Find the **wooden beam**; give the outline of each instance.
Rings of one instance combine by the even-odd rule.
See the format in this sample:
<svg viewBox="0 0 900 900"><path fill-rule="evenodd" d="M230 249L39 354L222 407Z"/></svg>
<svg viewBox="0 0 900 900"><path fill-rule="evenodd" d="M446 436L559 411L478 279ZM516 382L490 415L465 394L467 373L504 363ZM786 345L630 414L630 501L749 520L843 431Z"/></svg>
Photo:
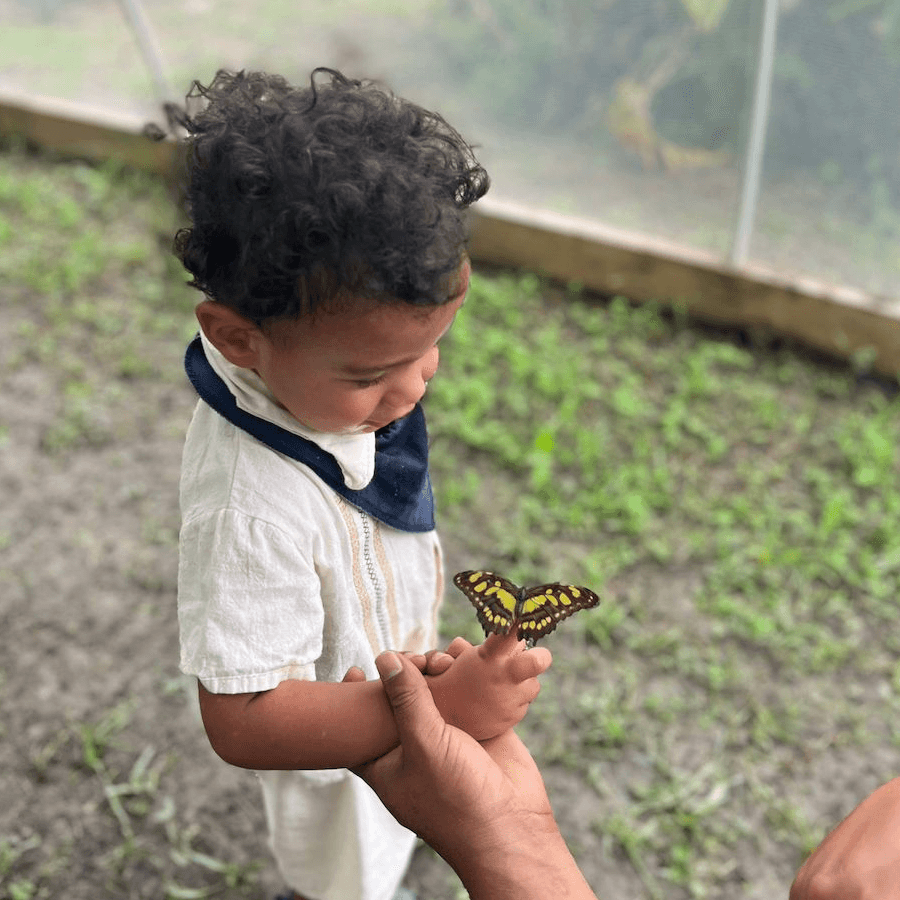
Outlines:
<svg viewBox="0 0 900 900"><path fill-rule="evenodd" d="M782 275L750 264L735 268L715 256L651 237L623 231L588 220L532 209L486 196L473 208L470 219L470 249L473 259L526 268L609 295L622 295L634 301L651 301L680 306L699 320L769 330L846 360L859 353L872 354L874 368L890 376L900 375L900 300L875 297L842 285L822 283L807 277Z"/></svg>
<svg viewBox="0 0 900 900"><path fill-rule="evenodd" d="M859 353L872 353L875 369L893 378L900 373L900 299L874 297L849 287L776 273L751 264L736 268L709 254L648 236L623 231L589 220L534 209L486 196L470 214L470 251L475 260L540 272L564 282L576 282L600 293L681 306L696 319L736 326L770 330L840 358L849 360ZM173 142L152 142L141 134L146 121L74 103L0 90L0 135L16 135L54 152L99 161L114 157L133 167L170 177L173 165Z"/></svg>
<svg viewBox="0 0 900 900"><path fill-rule="evenodd" d="M0 93L0 135L21 137L38 146L68 156L98 161L114 158L132 167L168 177L172 172L173 142L153 142L141 133L147 121L139 117L116 113L60 99L27 95L3 89Z"/></svg>

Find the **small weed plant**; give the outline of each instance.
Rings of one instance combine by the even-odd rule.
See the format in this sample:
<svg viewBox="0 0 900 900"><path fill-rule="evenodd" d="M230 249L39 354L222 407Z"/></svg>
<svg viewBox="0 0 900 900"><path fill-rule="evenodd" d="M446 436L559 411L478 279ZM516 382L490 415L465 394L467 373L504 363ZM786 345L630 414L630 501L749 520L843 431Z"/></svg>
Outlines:
<svg viewBox="0 0 900 900"><path fill-rule="evenodd" d="M444 346L442 370L428 395L435 473L445 526L464 543L467 567L494 567L518 581L581 580L605 596L605 604L566 623L549 643L563 647L527 724L545 755L599 786L594 832L608 855L630 861L646 897L718 897L754 878L742 863L773 838L798 848L780 872L783 886L815 839L798 795L815 768L798 763L846 744L894 746L893 730L884 724L897 714L898 683L896 620L900 578L900 406L895 383L879 382L840 367L813 364L791 350L753 351L731 337L704 333L652 305L583 302L528 275L473 279L470 296ZM789 758L780 773L765 772L773 758Z"/></svg>
<svg viewBox="0 0 900 900"><path fill-rule="evenodd" d="M897 772L900 750L893 725L900 714L900 637L895 626L900 585L900 412L896 384L867 377L863 355L848 367L813 361L788 348L757 348L689 325L681 314L619 298L601 302L528 276L474 274L468 300L442 346L442 367L426 398L439 519L448 550L465 568L493 567L521 584L559 579L587 584L603 596L600 607L578 614L546 640L555 660L521 730L544 771L564 834L599 894L612 872L626 897L670 899L783 896L803 855L876 784ZM194 326L184 279L167 253L176 218L160 184L112 167L58 164L10 152L0 156L0 309L7 337L0 355L0 373L13 384L19 372L43 372L41 433L33 448L47 471L60 472L79 459L123 445L123 460L147 441L182 443L185 419L139 405L150 383L181 381L180 356ZM211 760L176 754L160 744L160 723L173 715L174 698L161 687L137 699L117 693L90 715L56 721L39 703L20 713L29 726L6 734L28 750L4 757L15 784L33 798L21 822L0 813L0 895L20 900L66 895L77 869L85 896L259 896L248 848L264 846L245 819L228 814L228 832L186 814L187 800L174 785L199 783ZM139 525L134 560L120 567L141 577L119 585L123 605L139 590L154 590L171 606L175 587L143 559L154 546L175 553L169 520L178 512L152 507ZM452 589L444 610L444 633L481 637L469 604ZM68 830L40 817L47 793L72 795ZM159 684L177 677L173 658L123 661L123 670L168 667ZM16 424L0 422L0 451L19 452ZM5 721L15 710L16 692L2 685L16 673L0 666ZM0 549L7 550L19 533L13 520L0 531ZM48 633L38 611L21 608L15 616L35 616L31 633ZM198 727L185 706L177 730ZM62 641L74 641L68 621L56 625ZM113 577L98 552L98 582ZM141 619L137 608L127 617L133 635ZM9 585L28 576L0 570ZM454 885L433 900L459 896Z"/></svg>

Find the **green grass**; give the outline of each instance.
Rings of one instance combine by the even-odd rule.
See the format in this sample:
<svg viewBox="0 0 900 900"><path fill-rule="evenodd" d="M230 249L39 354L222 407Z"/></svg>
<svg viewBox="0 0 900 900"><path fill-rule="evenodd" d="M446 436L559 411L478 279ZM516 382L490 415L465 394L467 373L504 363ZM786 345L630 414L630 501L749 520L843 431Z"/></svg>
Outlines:
<svg viewBox="0 0 900 900"><path fill-rule="evenodd" d="M445 345L443 368L428 397L436 451L434 467L446 520L461 531L472 512L492 510L498 538L479 565L501 565L515 577L578 576L601 584L638 565L689 567L703 576L698 601L720 635L765 645L766 650L817 668L841 664L859 649L859 633L848 605L862 606L868 624L891 621L900 568L900 533L892 526L900 511L897 477L900 402L894 390L855 382L848 371L817 368L789 352L758 356L726 340L710 340L649 307L633 308L620 297L605 307L545 302L546 289L532 276L486 280L475 277L471 295ZM562 543L577 547L576 573L544 571ZM509 473L499 493L486 494L476 473L486 466ZM459 466L462 453L473 465Z"/></svg>
<svg viewBox="0 0 900 900"><path fill-rule="evenodd" d="M60 414L46 430L45 448L55 454L80 445L103 446L115 440L115 425L109 413L141 379L178 379L167 358L161 361L150 356L148 337L188 336L194 329L176 262L162 250L174 231L175 215L162 184L112 164L97 168L78 163L54 169L22 163L19 157L0 156L0 280L5 284L4 302L28 306L34 297L40 300L32 315L18 317L10 367L37 360L55 373L60 390Z"/></svg>
<svg viewBox="0 0 900 900"><path fill-rule="evenodd" d="M543 760L580 773L586 783L607 765L629 784L627 799L605 802L601 774L595 830L608 852L630 860L648 897L712 897L735 871L735 846L760 844L746 823L763 815L799 860L819 832L795 808L798 799L764 771L773 756L806 754L820 742L860 751L876 742L892 745L898 695L897 597L900 590L900 456L900 405L895 386L858 378L848 369L813 364L791 350L755 353L726 338L710 337L652 306L634 307L621 297L606 304L569 303L560 291L527 276L473 279L471 294L444 346L442 370L427 396L443 525L463 543L466 567L493 567L522 583L558 580L584 581L607 599L600 609L580 614L560 629L570 633L553 670L526 724ZM636 757L648 762L637 781L621 760ZM691 766L679 759L678 744L701 749ZM855 690L865 697L864 707L849 701Z"/></svg>
<svg viewBox="0 0 900 900"><path fill-rule="evenodd" d="M440 527L461 567L492 567L520 582L562 579L583 582L602 594L602 605L568 620L547 642L555 662L521 730L547 776L564 832L601 896L605 872L616 872L636 898L764 897L771 877L783 893L803 855L880 778L894 774L900 750L893 726L900 712L900 641L895 624L900 583L900 407L895 384L880 383L852 368L816 362L791 349L749 349L730 337L706 332L652 305L597 301L526 276L475 273L468 301L442 346L442 366L427 399ZM183 276L166 253L176 221L161 185L125 171L0 154L0 277L6 333L0 375L38 366L49 382L39 450L59 472L85 457L121 446L125 456L146 439L180 445L184 421L139 403L151 385L179 383L181 349L194 328ZM42 739L28 748L25 779L37 794L51 786L71 793L73 810L93 839L97 896L152 883L157 897L254 896L257 874L245 850L262 842L257 832L208 839L209 819L186 813L178 773L213 764L177 754L159 741L161 723L186 712L173 648L149 696L116 690L90 714L42 719ZM0 820L0 895L19 900L63 895L80 846L48 829ZM173 510L159 506L142 512L121 603L163 595L170 617L175 585L147 553L174 554ZM471 607L451 588L443 620L444 633L479 637ZM102 552L87 532L80 545L102 573ZM16 698L4 684L0 670L0 694L7 714ZM11 422L0 431L0 449L11 449ZM449 900L459 889L450 885L431 900ZM140 409L127 427L123 410ZM139 484L121 502L142 497ZM0 529L0 547L16 539Z"/></svg>

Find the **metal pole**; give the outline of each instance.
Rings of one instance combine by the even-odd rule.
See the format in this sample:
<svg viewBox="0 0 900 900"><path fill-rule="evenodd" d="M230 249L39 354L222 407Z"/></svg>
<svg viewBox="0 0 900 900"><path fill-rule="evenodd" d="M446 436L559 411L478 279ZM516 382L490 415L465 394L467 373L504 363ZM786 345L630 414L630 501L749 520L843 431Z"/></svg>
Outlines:
<svg viewBox="0 0 900 900"><path fill-rule="evenodd" d="M765 141L768 122L772 79L775 54L779 0L764 0L764 8L757 73L749 137L745 158L745 171L737 224L731 254L731 263L739 267L746 259L755 218L759 191L760 175L765 149Z"/></svg>
<svg viewBox="0 0 900 900"><path fill-rule="evenodd" d="M166 77L160 49L149 20L146 15L140 0L119 0L120 5L137 40L146 64L150 70L154 82L157 98L161 104L175 100L175 94L171 84Z"/></svg>

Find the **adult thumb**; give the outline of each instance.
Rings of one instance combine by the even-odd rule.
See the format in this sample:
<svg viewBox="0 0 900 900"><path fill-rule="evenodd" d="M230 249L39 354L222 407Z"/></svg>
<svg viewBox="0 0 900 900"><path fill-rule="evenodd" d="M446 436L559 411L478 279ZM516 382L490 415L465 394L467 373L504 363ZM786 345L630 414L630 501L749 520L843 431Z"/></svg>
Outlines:
<svg viewBox="0 0 900 900"><path fill-rule="evenodd" d="M400 654L388 651L379 655L375 661L386 695L391 706L402 745L420 744L428 740L428 736L445 725L437 709L424 676L413 663Z"/></svg>

